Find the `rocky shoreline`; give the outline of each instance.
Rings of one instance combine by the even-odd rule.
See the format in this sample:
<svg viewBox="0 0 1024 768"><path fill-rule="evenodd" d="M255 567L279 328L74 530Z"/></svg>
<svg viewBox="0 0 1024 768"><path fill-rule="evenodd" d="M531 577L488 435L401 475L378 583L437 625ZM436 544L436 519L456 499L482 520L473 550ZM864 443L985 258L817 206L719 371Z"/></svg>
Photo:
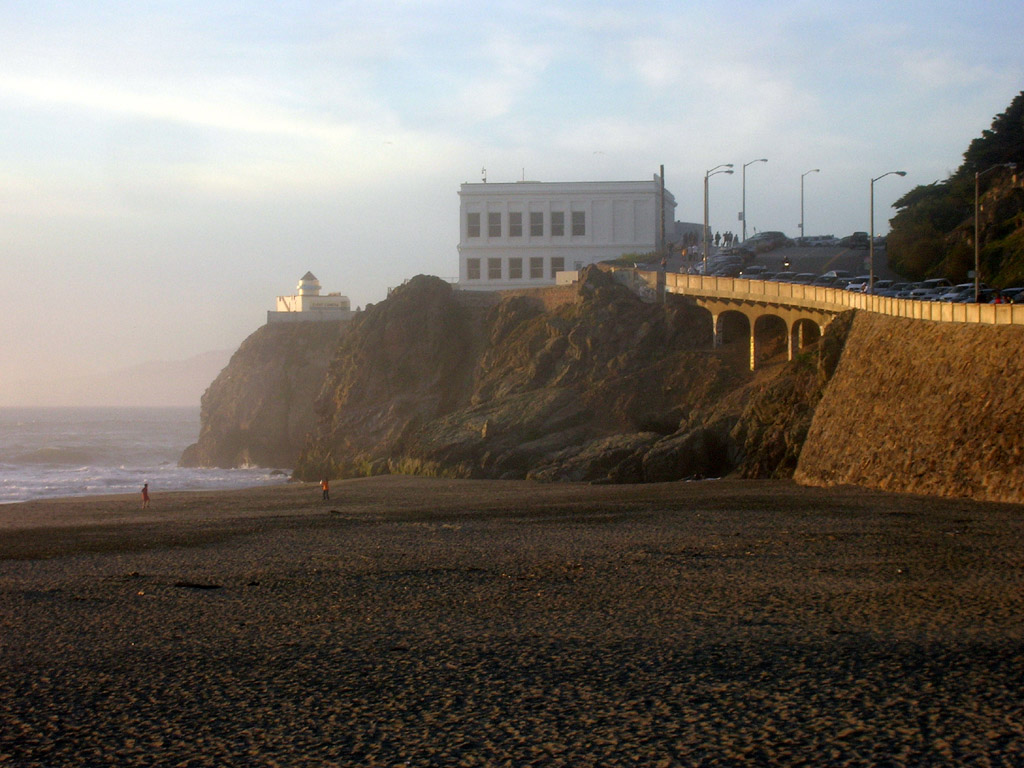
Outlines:
<svg viewBox="0 0 1024 768"><path fill-rule="evenodd" d="M134 498L78 499L4 507L1 538L0 762L11 765L485 765L1011 765L1024 750L1024 624L1024 518L1021 507L840 489L800 488L788 482L733 481L615 486L443 480L390 476L336 483L328 503L311 484L235 492L155 495L152 509L140 511Z"/></svg>

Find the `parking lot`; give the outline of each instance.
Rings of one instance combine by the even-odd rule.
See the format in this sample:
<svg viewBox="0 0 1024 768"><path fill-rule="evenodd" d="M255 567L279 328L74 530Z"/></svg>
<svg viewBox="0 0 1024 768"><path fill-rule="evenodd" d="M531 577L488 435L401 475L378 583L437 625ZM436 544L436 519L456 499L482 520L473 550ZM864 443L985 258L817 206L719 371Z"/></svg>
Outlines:
<svg viewBox="0 0 1024 768"><path fill-rule="evenodd" d="M868 274L869 251L865 249L854 249L842 247L805 247L787 246L756 255L749 264L762 266L771 272L787 271L820 275L832 270L847 270L852 276ZM885 249L875 249L875 279L897 279L897 275L889 269ZM677 252L667 263L667 269L671 271L686 272L688 268L697 266L702 262L699 257L693 261L683 260ZM709 261L718 254L720 249L709 249ZM787 259L789 263L788 269L784 266Z"/></svg>

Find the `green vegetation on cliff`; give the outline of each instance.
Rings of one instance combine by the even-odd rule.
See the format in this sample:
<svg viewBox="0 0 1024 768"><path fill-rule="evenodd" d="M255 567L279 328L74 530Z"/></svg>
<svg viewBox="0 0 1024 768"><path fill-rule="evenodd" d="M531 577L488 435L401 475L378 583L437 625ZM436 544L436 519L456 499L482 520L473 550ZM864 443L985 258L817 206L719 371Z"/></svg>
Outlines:
<svg viewBox="0 0 1024 768"><path fill-rule="evenodd" d="M891 231L887 242L890 266L909 279L919 280L931 277L945 277L956 283L968 281L968 271L974 269L974 224L975 174L979 174L980 210L979 216L981 280L998 288L1024 284L1024 187L1020 184L1024 170L1024 91L1013 99L1005 112L995 116L991 127L969 145L960 168L946 180L916 187L895 203L897 214L891 221Z"/></svg>

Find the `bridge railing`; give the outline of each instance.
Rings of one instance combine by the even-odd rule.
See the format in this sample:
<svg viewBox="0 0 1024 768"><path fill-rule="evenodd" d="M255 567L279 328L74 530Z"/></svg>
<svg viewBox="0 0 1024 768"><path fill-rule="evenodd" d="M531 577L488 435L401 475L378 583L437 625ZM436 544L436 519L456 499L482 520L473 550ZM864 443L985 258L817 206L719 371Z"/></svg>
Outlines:
<svg viewBox="0 0 1024 768"><path fill-rule="evenodd" d="M776 303L837 311L859 309L891 316L946 322L971 323L997 325L1024 325L1024 304L983 304L939 302L892 298L817 286L736 278L712 277L651 271L636 271L651 288L657 289L662 279L666 291L683 294L701 294L723 298L768 303Z"/></svg>

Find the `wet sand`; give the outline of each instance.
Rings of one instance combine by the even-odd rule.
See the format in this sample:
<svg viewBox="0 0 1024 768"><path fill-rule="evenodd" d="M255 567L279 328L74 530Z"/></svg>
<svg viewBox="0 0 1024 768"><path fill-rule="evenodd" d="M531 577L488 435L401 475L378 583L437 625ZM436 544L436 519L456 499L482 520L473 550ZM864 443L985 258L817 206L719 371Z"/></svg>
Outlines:
<svg viewBox="0 0 1024 768"><path fill-rule="evenodd" d="M153 506L144 512L135 497L38 502L0 507L0 764L16 766L106 765L403 766L1020 765L1024 749L1024 507L890 495L851 489L806 489L782 482L715 482L637 486L579 486L386 477L335 483L328 503L313 484L217 493L153 494Z"/></svg>

